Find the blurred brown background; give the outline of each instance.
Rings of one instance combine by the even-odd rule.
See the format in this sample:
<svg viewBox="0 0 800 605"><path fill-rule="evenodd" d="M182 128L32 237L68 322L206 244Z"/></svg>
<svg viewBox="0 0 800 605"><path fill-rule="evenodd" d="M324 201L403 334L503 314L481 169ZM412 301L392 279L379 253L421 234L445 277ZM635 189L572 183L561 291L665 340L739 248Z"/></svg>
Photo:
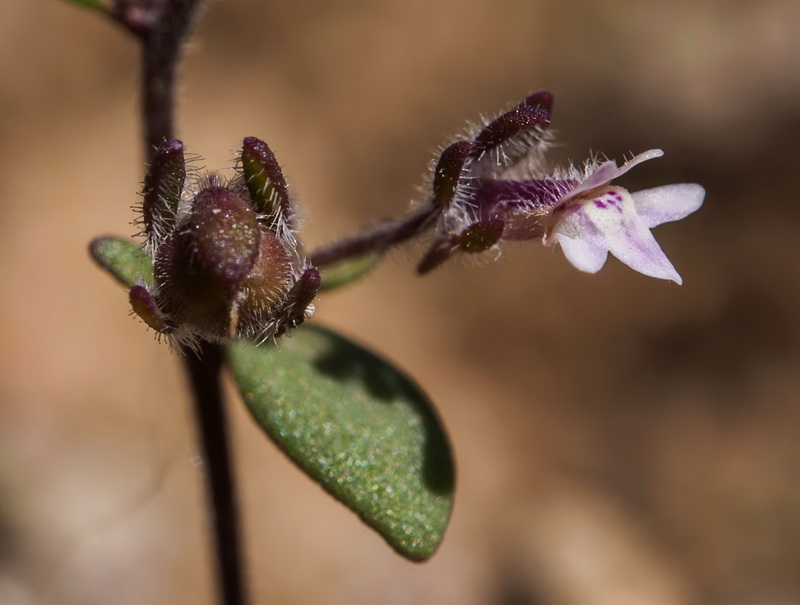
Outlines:
<svg viewBox="0 0 800 605"><path fill-rule="evenodd" d="M270 142L305 208L307 244L314 245L405 209L435 148L465 122L542 88L555 92L556 158L584 159L591 149L615 157L660 146L667 156L634 171L625 181L633 190L671 182L700 182L708 191L704 209L687 220L657 229L656 236L686 282L683 287L643 277L613 260L596 276L580 274L557 252L535 245L508 247L502 260L475 268L456 261L422 280L412 274L419 249L399 254L361 285L319 298L317 318L373 346L413 374L436 401L455 448L460 473L456 506L447 538L432 562L410 565L294 468L256 429L238 400L231 401L254 603L529 605L787 605L800 603L800 204L797 181L800 152L800 4L795 0L633 2L470 0L275 1L217 0L205 12L183 67L180 137L211 168L226 167L243 136L256 135ZM201 471L179 362L128 314L124 293L87 259L88 240L101 233L127 234L142 175L135 44L102 19L56 0L0 0L0 604L213 604Z"/></svg>

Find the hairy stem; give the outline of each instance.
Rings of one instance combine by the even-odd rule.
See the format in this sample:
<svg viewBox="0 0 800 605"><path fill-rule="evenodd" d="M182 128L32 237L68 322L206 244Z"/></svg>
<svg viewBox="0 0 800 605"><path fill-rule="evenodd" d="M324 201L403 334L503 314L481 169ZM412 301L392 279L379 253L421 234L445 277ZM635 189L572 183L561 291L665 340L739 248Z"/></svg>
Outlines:
<svg viewBox="0 0 800 605"><path fill-rule="evenodd" d="M174 116L175 108L175 75L179 60L179 55L192 20L203 0L166 0L153 6L151 10L156 11L151 22L151 28L142 33L143 47L142 102L146 156L149 160L156 148L163 140L174 138L175 126Z"/></svg>
<svg viewBox="0 0 800 605"><path fill-rule="evenodd" d="M404 218L380 224L346 239L329 244L321 247L310 254L310 259L313 266L322 267L355 257L370 253L383 253L389 249L425 232L434 225L437 212L436 209L425 208Z"/></svg>
<svg viewBox="0 0 800 605"><path fill-rule="evenodd" d="M205 463L208 500L212 510L218 586L221 602L225 605L246 605L247 599L244 587L241 557L241 542L235 483L232 468L225 410L220 380L224 354L220 345L203 343L197 356L188 350L182 351L194 401L194 407ZM150 14L139 17L140 28L128 27L143 43L142 103L145 151L146 159L150 161L157 146L166 139L175 139L175 76L181 52L189 27L203 0L165 0L149 4Z"/></svg>
<svg viewBox="0 0 800 605"><path fill-rule="evenodd" d="M194 407L205 464L207 493L214 516L213 520L218 578L221 602L225 605L243 605L248 602L244 586L241 556L241 544L238 509L235 496L236 492L235 477L232 471L226 416L220 381L220 373L224 353L221 346L203 342L198 357L189 352L184 357L194 399Z"/></svg>

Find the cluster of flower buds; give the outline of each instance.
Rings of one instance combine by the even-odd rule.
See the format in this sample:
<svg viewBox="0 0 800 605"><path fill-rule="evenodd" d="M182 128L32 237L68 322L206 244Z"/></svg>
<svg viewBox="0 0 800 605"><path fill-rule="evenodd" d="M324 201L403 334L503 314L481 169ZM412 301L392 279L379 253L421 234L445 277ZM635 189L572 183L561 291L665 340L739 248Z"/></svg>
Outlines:
<svg viewBox="0 0 800 605"><path fill-rule="evenodd" d="M528 97L513 109L478 127L471 128L469 140L460 140L445 148L435 165L430 185L429 210L437 222L435 239L418 266L419 273L428 272L458 252L479 253L495 248L502 240L539 240L549 247L559 243L568 259L578 269L593 273L603 267L609 252L632 268L644 274L681 283L681 279L652 236L650 229L662 223L681 219L701 207L705 193L701 186L693 184L675 184L632 193L609 183L639 163L664 155L660 150L650 150L635 157L619 168L615 162L591 160L584 167L550 170L544 164L544 153L548 145L553 97L549 92L539 92Z"/></svg>
<svg viewBox="0 0 800 605"><path fill-rule="evenodd" d="M312 302L320 286L320 273L306 261L296 235L296 216L282 172L272 152L263 141L250 136L244 140L234 179L226 180L219 176L198 176L188 171L182 143L176 140L166 141L156 151L144 181L141 224L146 241L145 248L153 258L154 284L136 284L128 293L132 308L149 326L175 343L192 346L200 339L218 343L241 337L261 341L279 335L303 322L313 311Z"/></svg>

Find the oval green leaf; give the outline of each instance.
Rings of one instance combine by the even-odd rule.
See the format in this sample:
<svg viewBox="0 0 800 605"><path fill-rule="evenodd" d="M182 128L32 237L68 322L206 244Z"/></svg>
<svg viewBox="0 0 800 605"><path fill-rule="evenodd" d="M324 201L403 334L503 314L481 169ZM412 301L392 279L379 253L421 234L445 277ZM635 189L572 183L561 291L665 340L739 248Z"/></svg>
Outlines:
<svg viewBox="0 0 800 605"><path fill-rule="evenodd" d="M284 453L336 498L356 513L365 523L377 530L398 553L414 561L422 561L434 554L443 537L453 504L454 466L448 440L429 400L409 378L384 360L338 334L319 327L305 325L293 331L290 337L275 345L254 346L243 342L228 345L229 363L237 385L255 420Z"/></svg>
<svg viewBox="0 0 800 605"><path fill-rule="evenodd" d="M151 259L141 248L138 244L130 239L112 236L105 236L94 239L90 246L90 254L100 267L104 269L109 273L121 284L130 290L136 283L144 283L151 286L153 282L153 268Z"/></svg>
<svg viewBox="0 0 800 605"><path fill-rule="evenodd" d="M383 255L379 253L368 253L363 255L321 268L320 271L322 279L321 291L330 291L348 285L361 279L373 270L381 259Z"/></svg>
<svg viewBox="0 0 800 605"><path fill-rule="evenodd" d="M107 8L101 0L65 0L69 3L84 7L85 8L101 12L107 12Z"/></svg>

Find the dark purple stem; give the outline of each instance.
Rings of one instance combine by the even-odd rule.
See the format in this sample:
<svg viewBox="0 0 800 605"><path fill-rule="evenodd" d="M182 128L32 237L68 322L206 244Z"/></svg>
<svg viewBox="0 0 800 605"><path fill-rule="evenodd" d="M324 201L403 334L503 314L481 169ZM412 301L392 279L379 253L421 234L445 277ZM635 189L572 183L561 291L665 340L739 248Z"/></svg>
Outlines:
<svg viewBox="0 0 800 605"><path fill-rule="evenodd" d="M245 605L248 601L244 588L241 558L241 543L235 481L232 469L226 417L220 381L224 355L222 346L203 342L197 355L184 349L184 359L194 401L194 407L205 465L207 496L212 508L219 596L223 605ZM182 47L193 19L201 6L203 0L167 0L138 5L143 14L132 14L127 0L118 0L116 13L112 16L142 41L143 54L142 95L145 153L148 163L162 141L175 139L175 75Z"/></svg>
<svg viewBox="0 0 800 605"><path fill-rule="evenodd" d="M159 145L166 139L174 139L175 75L182 47L192 20L203 0L166 0L152 5L152 23L141 36L143 43L143 71L142 104L144 121L146 154L148 161Z"/></svg>
<svg viewBox="0 0 800 605"><path fill-rule="evenodd" d="M194 407L206 473L206 491L213 514L213 521L219 596L223 605L245 605L248 601L243 579L242 553L239 513L236 498L235 476L232 471L226 416L220 381L220 374L225 355L221 346L203 342L197 356L186 350L184 358L194 400Z"/></svg>
<svg viewBox="0 0 800 605"><path fill-rule="evenodd" d="M370 253L380 254L395 246L423 233L434 225L438 210L434 208L426 208L404 218L384 223L348 238L321 247L310 254L311 264L317 267L321 267Z"/></svg>

